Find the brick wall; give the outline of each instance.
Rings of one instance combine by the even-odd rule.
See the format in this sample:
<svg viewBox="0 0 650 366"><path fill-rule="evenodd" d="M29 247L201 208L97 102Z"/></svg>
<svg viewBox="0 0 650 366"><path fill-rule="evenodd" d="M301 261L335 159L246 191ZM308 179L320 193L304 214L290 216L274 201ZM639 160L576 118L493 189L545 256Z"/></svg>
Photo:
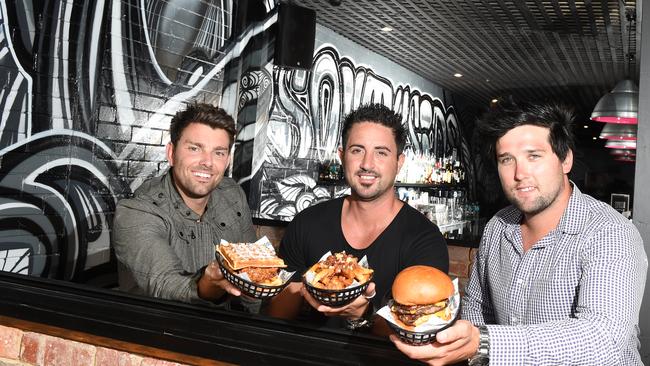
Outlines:
<svg viewBox="0 0 650 366"><path fill-rule="evenodd" d="M75 366L186 366L184 364L133 354L103 347L96 346L33 332L29 332L14 328L0 325L0 366L9 365Z"/></svg>

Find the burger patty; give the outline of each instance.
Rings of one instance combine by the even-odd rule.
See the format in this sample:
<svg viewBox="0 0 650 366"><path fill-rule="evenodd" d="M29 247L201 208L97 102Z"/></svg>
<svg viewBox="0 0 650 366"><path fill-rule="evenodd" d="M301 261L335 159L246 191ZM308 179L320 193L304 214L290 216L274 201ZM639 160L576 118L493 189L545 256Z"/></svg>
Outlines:
<svg viewBox="0 0 650 366"><path fill-rule="evenodd" d="M447 307L447 301L442 301L434 304L424 305L403 305L393 301L390 308L393 313L397 316L399 320L408 325L413 325L417 319L425 315L432 314L444 309Z"/></svg>
<svg viewBox="0 0 650 366"><path fill-rule="evenodd" d="M273 267L269 268L259 267L250 267L240 270L241 273L247 273L252 282L259 283L263 283L268 282L274 279L278 274L278 268Z"/></svg>

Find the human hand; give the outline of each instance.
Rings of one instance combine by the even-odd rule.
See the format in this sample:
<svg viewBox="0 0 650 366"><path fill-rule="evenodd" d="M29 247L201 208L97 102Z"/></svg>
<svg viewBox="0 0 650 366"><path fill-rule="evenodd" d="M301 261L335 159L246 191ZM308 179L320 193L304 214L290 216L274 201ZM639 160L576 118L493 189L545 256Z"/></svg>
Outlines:
<svg viewBox="0 0 650 366"><path fill-rule="evenodd" d="M478 349L479 341L479 333L478 328L468 321L464 320L458 320L454 325L436 334L436 342L430 344L419 346L415 346L407 344L401 341L397 335L393 334L388 338L395 344L397 348L410 358L424 362L430 365L445 365L467 359L475 355Z"/></svg>
<svg viewBox="0 0 650 366"><path fill-rule="evenodd" d="M220 298L226 292L237 297L241 295L241 291L229 282L223 275L216 261L211 261L206 267L203 274L197 283L197 289L199 297L209 300L215 300Z"/></svg>
<svg viewBox="0 0 650 366"><path fill-rule="evenodd" d="M347 305L339 307L332 307L322 304L312 296L303 285L300 291L305 300L315 309L327 316L337 316L352 319L357 319L362 317L368 306L370 306L370 299L376 295L375 286L374 282L370 282L363 294Z"/></svg>

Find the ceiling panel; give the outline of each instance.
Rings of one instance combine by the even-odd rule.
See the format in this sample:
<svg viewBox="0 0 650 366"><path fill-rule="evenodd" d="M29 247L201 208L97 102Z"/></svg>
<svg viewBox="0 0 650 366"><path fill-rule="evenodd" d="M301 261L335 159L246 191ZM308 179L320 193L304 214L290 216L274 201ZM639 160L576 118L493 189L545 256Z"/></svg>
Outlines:
<svg viewBox="0 0 650 366"><path fill-rule="evenodd" d="M415 72L478 106L488 106L490 99L512 95L515 99L529 101L555 99L575 105L579 112L590 110L601 96L627 75L638 81L638 67L635 57L628 63L628 28L630 24L626 19L626 11L640 14L640 2L625 1L461 0L297 0L296 3L315 9L319 23ZM637 52L640 19L631 23L631 49ZM381 32L381 28L387 26L394 29L390 32ZM464 75L461 79L452 75L457 72Z"/></svg>

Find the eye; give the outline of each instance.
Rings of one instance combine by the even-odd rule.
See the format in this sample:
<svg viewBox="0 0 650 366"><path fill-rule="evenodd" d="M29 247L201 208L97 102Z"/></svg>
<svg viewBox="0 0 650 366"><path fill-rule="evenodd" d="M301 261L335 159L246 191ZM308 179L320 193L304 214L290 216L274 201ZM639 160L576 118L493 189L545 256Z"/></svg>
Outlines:
<svg viewBox="0 0 650 366"><path fill-rule="evenodd" d="M379 152L378 150L378 154L383 157L387 157L388 156L388 152L384 150L380 150Z"/></svg>
<svg viewBox="0 0 650 366"><path fill-rule="evenodd" d="M503 157L499 158L498 163L502 165L506 165L512 162L512 157L506 156L507 157Z"/></svg>
<svg viewBox="0 0 650 366"><path fill-rule="evenodd" d="M216 156L222 158L227 156L227 154L225 150L217 150L215 153Z"/></svg>
<svg viewBox="0 0 650 366"><path fill-rule="evenodd" d="M189 145L188 148L190 151L195 152L199 151L199 147L194 145Z"/></svg>
<svg viewBox="0 0 650 366"><path fill-rule="evenodd" d="M354 148L350 148L349 152L352 154L357 154L363 151L361 150L363 149L356 147L352 147Z"/></svg>
<svg viewBox="0 0 650 366"><path fill-rule="evenodd" d="M541 155L537 154L530 154L529 159L532 160L537 160L541 158Z"/></svg>

